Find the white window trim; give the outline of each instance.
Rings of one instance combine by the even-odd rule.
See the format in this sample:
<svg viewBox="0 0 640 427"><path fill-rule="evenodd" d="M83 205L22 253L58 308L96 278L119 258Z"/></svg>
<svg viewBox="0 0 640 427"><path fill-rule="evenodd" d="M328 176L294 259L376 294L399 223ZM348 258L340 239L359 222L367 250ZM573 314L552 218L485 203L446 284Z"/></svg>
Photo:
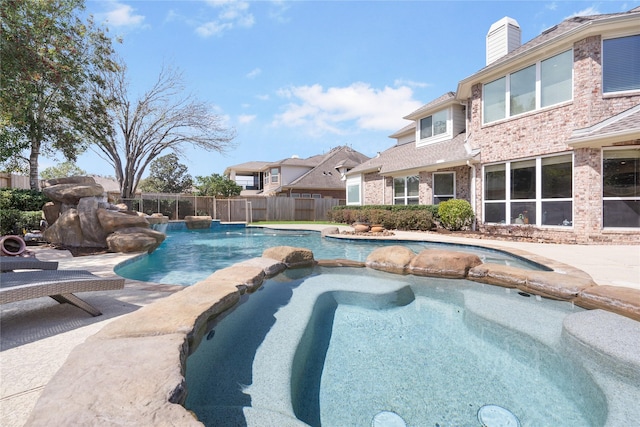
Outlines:
<svg viewBox="0 0 640 427"><path fill-rule="evenodd" d="M447 140L452 138L452 128L453 124L452 113L452 106L444 109L436 111L428 115L419 118L416 122L416 147L419 147ZM446 111L447 115L446 124L446 130L444 133L421 139L421 121L442 111Z"/></svg>
<svg viewBox="0 0 640 427"><path fill-rule="evenodd" d="M556 53L556 54L546 57L526 66L500 77L494 78L487 82L482 82L482 103L481 126L486 126L522 117L530 114L537 113L563 105L572 103L574 98L575 69L572 65L571 77L572 81L572 90L570 99L554 104L543 107L541 107L541 63L546 60L571 50L573 57L573 48ZM514 115L510 115L511 105L510 99L511 75L531 66L536 65L536 80L535 84L536 88L536 107L532 110ZM505 117L489 122L485 122L484 114L485 112L485 94L484 90L486 84L491 83L505 76Z"/></svg>
<svg viewBox="0 0 640 427"><path fill-rule="evenodd" d="M564 152L551 155L547 155L487 164L482 166L482 221L484 224L507 225L516 225L511 220L510 216L511 208L511 203L528 202L535 202L536 212L536 222L528 224L541 228L558 229L564 230L573 229L575 220L575 179L572 179L572 198L542 198L542 159L568 155L571 154L572 170L572 175L575 171L575 157L573 152L569 153ZM535 160L536 199L511 199L511 163L518 162L528 160ZM551 201L572 201L572 217L570 226L550 225L542 225L542 203ZM505 199L497 200L485 200L485 166L505 164ZM493 203L505 203L505 223L492 223L486 222L485 216L486 212L485 205Z"/></svg>
<svg viewBox="0 0 640 427"><path fill-rule="evenodd" d="M404 176L394 177L393 180L402 178L404 181L404 196L396 196L395 189L395 184L392 180L393 196L393 200L392 204L396 205L395 204L396 199L404 199L404 205L408 205L408 201L414 199L418 200L418 205L420 201L420 195L414 196L408 196L407 193L408 186L407 183L407 179L414 176L418 178L418 185L420 181L419 175L410 175Z"/></svg>
<svg viewBox="0 0 640 427"><path fill-rule="evenodd" d="M438 197L452 197L454 200L456 197L456 180L457 176L455 171L445 171L441 172L434 172L433 174L432 181L433 185L432 192L432 204L435 204L435 198ZM440 194L436 195L435 190L435 175L445 175L443 174L452 175L453 175L453 194Z"/></svg>
<svg viewBox="0 0 640 427"><path fill-rule="evenodd" d="M360 175L356 177L351 177L347 178L345 187L346 191L346 204L354 206L362 205L363 191L363 183ZM349 186L358 186L358 202L349 202Z"/></svg>

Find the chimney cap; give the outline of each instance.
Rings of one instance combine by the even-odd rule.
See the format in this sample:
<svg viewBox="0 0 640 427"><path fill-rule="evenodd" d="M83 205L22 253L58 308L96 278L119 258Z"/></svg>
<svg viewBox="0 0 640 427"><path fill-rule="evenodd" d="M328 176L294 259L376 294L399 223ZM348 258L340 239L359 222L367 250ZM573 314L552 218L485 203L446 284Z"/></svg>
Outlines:
<svg viewBox="0 0 640 427"><path fill-rule="evenodd" d="M501 19L493 24L491 26L488 32L488 34L489 34L506 25L511 25L520 28L520 27L517 21L513 18L506 16Z"/></svg>

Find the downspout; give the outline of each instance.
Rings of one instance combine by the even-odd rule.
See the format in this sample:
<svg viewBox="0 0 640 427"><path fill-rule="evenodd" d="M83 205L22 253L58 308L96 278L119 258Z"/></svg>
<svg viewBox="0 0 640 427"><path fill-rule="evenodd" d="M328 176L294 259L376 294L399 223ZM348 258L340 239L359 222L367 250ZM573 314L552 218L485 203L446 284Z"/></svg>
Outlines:
<svg viewBox="0 0 640 427"><path fill-rule="evenodd" d="M471 204L474 215L476 219L472 224L472 230L474 231L476 230L477 217L476 202L477 204L476 195L476 169L468 159L466 163L469 168L471 173L470 186L470 199L472 202Z"/></svg>

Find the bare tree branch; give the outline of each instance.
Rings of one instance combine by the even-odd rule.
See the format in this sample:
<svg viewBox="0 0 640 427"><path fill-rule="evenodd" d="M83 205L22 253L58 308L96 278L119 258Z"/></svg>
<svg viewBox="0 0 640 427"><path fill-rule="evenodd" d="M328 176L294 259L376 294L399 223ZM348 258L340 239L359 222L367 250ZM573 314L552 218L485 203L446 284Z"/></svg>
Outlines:
<svg viewBox="0 0 640 427"><path fill-rule="evenodd" d="M185 87L182 73L173 68L163 67L156 81L151 88L132 104L129 99L127 75L124 64L119 71L107 77L107 86L110 93L110 111L116 133L105 138L96 139L98 154L112 165L121 189L121 198L132 198L145 170L153 160L167 151L173 152L179 157L184 156L184 150L189 146L222 153L234 146L235 131L225 126L221 117L212 113L210 106L191 95L185 94Z"/></svg>

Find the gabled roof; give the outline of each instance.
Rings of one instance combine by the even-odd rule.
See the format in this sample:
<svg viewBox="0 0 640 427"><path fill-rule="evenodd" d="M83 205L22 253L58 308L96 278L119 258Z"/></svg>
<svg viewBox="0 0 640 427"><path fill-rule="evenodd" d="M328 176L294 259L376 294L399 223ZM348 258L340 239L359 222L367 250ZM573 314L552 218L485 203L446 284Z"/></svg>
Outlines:
<svg viewBox="0 0 640 427"><path fill-rule="evenodd" d="M467 160L472 160L476 154L468 150L465 142L467 133L461 133L452 139L419 147L413 142L396 145L386 150L376 157L351 170L347 175L377 171L382 175L395 175L404 171L427 170L433 170L465 164Z"/></svg>
<svg viewBox="0 0 640 427"><path fill-rule="evenodd" d="M413 121L411 123L401 129L397 131L391 135L389 135L389 138L398 138L405 135L413 133L415 133L416 123L417 122Z"/></svg>
<svg viewBox="0 0 640 427"><path fill-rule="evenodd" d="M409 120L414 120L439 107L442 107L455 101L456 97L454 92L448 92L443 95L428 103L408 115L402 118Z"/></svg>
<svg viewBox="0 0 640 427"><path fill-rule="evenodd" d="M604 145L609 145L618 142L633 140L640 140L640 104L587 128L577 129L573 131L571 136L566 143L574 148L595 147L600 147Z"/></svg>
<svg viewBox="0 0 640 427"><path fill-rule="evenodd" d="M238 173L251 173L258 172L262 171L269 162L259 161L251 161L240 164L227 167L222 175L228 176L233 169Z"/></svg>
<svg viewBox="0 0 640 427"><path fill-rule="evenodd" d="M631 28L637 25L637 20L640 16L640 8L636 8L627 12L608 14L571 17L544 31L539 35L468 77L460 81L458 85L457 96L460 100L470 97L470 86L480 80L509 67L516 65L520 60L524 60L537 52L547 50L551 47L566 42L576 41L588 36L599 34L603 25L620 25Z"/></svg>
<svg viewBox="0 0 640 427"><path fill-rule="evenodd" d="M330 189L344 189L345 187L341 174L336 168L345 167L349 168L361 164L370 158L346 146L341 146L334 149L322 157L319 163L310 171L295 180L289 184L282 187L287 188Z"/></svg>

